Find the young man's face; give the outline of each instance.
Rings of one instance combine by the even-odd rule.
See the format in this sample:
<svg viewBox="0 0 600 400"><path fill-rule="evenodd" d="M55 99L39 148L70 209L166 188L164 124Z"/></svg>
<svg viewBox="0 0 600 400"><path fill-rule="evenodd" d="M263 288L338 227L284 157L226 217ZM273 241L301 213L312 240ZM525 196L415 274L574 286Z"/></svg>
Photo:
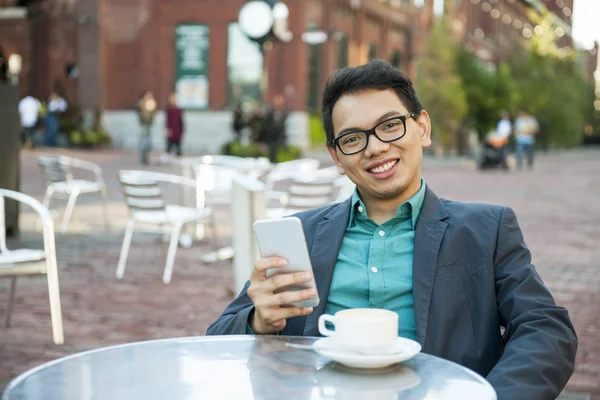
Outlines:
<svg viewBox="0 0 600 400"><path fill-rule="evenodd" d="M330 153L337 165L357 186L363 200L388 200L405 199L407 191L411 195L420 188L422 148L431 146L430 131L430 119L424 110L416 121L412 118L406 118L406 134L399 139L388 143L382 142L373 135L369 135L367 147L360 153L349 155L343 154L338 147L328 147ZM334 139L349 130L367 130L373 128L380 122L393 117L407 114L408 110L396 94L390 90L367 90L353 94L344 94L335 104L332 114L334 133Z"/></svg>

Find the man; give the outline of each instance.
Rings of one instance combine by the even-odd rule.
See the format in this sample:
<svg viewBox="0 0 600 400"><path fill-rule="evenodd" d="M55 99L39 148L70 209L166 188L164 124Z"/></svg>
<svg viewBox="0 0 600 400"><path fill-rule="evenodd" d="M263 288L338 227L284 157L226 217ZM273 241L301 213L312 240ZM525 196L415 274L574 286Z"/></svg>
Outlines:
<svg viewBox="0 0 600 400"><path fill-rule="evenodd" d="M509 153L509 148L508 144L509 140L512 130L512 126L510 120L510 115L507 111L503 111L501 119L497 125L495 136L499 143L502 157L502 167L506 170L508 170L508 166L507 161Z"/></svg>
<svg viewBox="0 0 600 400"><path fill-rule="evenodd" d="M577 340L566 309L557 306L531 263L531 257L513 211L507 207L462 203L439 199L421 178L422 149L431 145L429 116L420 103L408 77L382 61L373 61L364 66L339 70L331 74L323 95L323 120L330 153L338 167L358 186L352 197L342 203L297 214L302 220L321 303L314 310L280 306L315 296L312 290L274 294L277 289L311 279L301 273L266 277L266 269L279 267L286 262L276 257L260 259L255 265L250 280L239 296L209 328L207 334L274 334L318 336L317 322L320 315L347 308L372 307L391 309L399 314L399 335L418 340L424 352L456 362L487 377L501 399L555 399L573 372Z"/></svg>
<svg viewBox="0 0 600 400"><path fill-rule="evenodd" d="M60 115L67 110L68 106L67 102L60 96L56 92L52 92L49 97L47 108L47 114L45 120L46 130L44 138L44 144L49 147L56 147L58 144L58 136L60 129Z"/></svg>
<svg viewBox="0 0 600 400"><path fill-rule="evenodd" d="M22 128L22 140L25 147L34 147L34 131L37 123L41 108L40 102L30 94L29 94L21 100L18 105L18 109Z"/></svg>
<svg viewBox="0 0 600 400"><path fill-rule="evenodd" d="M516 151L517 167L522 170L522 165L523 153L527 158L527 162L529 169L533 168L534 148L535 137L540 129L537 121L534 117L530 115L524 110L522 110L517 118L515 122L516 146Z"/></svg>

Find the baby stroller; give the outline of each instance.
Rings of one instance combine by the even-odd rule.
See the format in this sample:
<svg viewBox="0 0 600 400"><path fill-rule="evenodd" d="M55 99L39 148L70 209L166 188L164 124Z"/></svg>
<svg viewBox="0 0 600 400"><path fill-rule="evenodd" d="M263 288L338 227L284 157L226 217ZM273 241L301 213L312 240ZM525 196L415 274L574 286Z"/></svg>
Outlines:
<svg viewBox="0 0 600 400"><path fill-rule="evenodd" d="M478 167L480 170L496 168L508 169L505 158L503 156L504 146L506 145L506 141L504 138L500 138L496 136L489 136L487 139L483 147L479 160Z"/></svg>

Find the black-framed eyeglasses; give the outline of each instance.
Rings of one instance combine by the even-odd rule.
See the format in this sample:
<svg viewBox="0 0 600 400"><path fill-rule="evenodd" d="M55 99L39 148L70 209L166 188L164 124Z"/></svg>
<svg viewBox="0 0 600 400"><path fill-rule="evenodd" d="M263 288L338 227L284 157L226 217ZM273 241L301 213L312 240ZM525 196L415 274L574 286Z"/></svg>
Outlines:
<svg viewBox="0 0 600 400"><path fill-rule="evenodd" d="M361 152L367 147L369 138L372 135L376 136L381 142L392 142L401 138L406 134L406 118L412 118L416 120L416 113L409 112L406 114L397 116L384 120L371 129L362 131L360 130L344 133L333 140L334 147L337 146L344 155L352 155Z"/></svg>

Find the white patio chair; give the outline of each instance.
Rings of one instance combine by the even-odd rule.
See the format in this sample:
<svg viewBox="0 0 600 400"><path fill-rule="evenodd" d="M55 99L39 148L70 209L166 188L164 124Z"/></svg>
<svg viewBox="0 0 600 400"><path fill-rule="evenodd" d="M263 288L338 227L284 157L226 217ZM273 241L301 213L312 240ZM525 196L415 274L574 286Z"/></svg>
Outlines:
<svg viewBox="0 0 600 400"><path fill-rule="evenodd" d="M70 157L62 156L58 156L40 155L39 162L47 187L43 203L44 206L49 209L52 198L56 197L68 199L67 205L62 220L60 227L60 233L66 232L73 212L77 197L82 194L91 194L98 193L101 198L104 216L105 228L109 230L109 222L107 206L107 192L105 183L104 183L100 166L94 163ZM74 169L84 170L93 172L95 180L74 179L73 172Z"/></svg>
<svg viewBox="0 0 600 400"><path fill-rule="evenodd" d="M63 344L64 340L56 256L53 218L48 209L35 199L24 194L0 188L0 277L10 277L11 281L8 304L4 324L5 328L9 328L16 287L17 276L43 274L47 275L51 320L54 342L58 345ZM5 198L12 199L32 207L41 219L42 223L44 249L21 249L9 250L6 244L4 202Z"/></svg>
<svg viewBox="0 0 600 400"><path fill-rule="evenodd" d="M335 190L335 178L328 176L306 176L304 177L297 177L293 179L287 191L281 197L282 207L272 208L267 208L266 213L267 218L280 218L298 212L310 209L321 207L331 203L334 198Z"/></svg>
<svg viewBox="0 0 600 400"><path fill-rule="evenodd" d="M212 232L215 244L217 236L216 229L216 223L212 209L204 206L204 199L197 195L197 207L188 207L177 205L169 205L164 202L161 189L159 183L168 183L186 186L192 189L198 194L195 180L176 175L146 171L125 170L120 172L120 180L126 202L130 210L130 216L128 221L116 274L118 280L123 277L126 262L134 229L153 232L170 233L170 239L163 279L164 284L170 283L178 242L182 228L186 224L211 219L212 225ZM151 229L146 226L153 226L158 228Z"/></svg>
<svg viewBox="0 0 600 400"><path fill-rule="evenodd" d="M320 161L316 159L305 158L296 160L279 163L263 177L265 184L266 200L275 200L280 201L282 197L287 192L279 190L276 190L276 184L286 180L290 180L297 177L301 177L310 172L316 171L319 167Z"/></svg>

